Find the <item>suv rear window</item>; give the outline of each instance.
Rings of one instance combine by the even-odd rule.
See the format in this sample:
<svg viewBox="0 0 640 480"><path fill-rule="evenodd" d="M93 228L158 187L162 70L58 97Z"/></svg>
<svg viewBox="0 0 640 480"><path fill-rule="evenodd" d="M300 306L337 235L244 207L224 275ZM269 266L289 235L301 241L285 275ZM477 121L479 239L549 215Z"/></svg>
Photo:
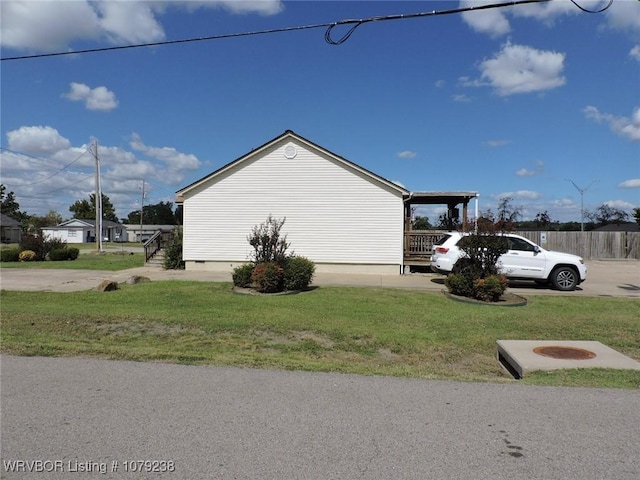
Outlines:
<svg viewBox="0 0 640 480"><path fill-rule="evenodd" d="M452 236L449 234L445 234L437 240L433 242L433 245L436 246L442 245L445 241L449 239Z"/></svg>

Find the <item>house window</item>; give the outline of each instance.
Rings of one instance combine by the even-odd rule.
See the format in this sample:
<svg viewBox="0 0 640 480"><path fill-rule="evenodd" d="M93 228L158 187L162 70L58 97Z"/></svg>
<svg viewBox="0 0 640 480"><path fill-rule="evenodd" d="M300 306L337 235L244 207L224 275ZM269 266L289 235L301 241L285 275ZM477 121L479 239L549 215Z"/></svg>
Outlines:
<svg viewBox="0 0 640 480"><path fill-rule="evenodd" d="M76 237L77 235L77 231L75 230L68 230L68 237Z"/></svg>

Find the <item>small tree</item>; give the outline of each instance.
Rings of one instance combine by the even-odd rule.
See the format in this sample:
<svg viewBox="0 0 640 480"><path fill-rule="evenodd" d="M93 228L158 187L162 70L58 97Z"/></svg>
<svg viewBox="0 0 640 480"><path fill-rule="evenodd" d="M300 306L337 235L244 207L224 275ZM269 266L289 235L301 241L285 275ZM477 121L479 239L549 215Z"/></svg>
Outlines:
<svg viewBox="0 0 640 480"><path fill-rule="evenodd" d="M172 232L170 241L165 248L164 267L166 269L185 269L185 264L182 258L182 249L183 243L182 228L175 228Z"/></svg>
<svg viewBox="0 0 640 480"><path fill-rule="evenodd" d="M286 240L287 236L281 238L280 234L282 227L286 221L286 217L282 219L275 219L270 213L266 221L258 226L254 226L251 233L247 238L249 244L253 247L254 251L252 260L257 264L264 263L275 263L279 265L283 265L287 258L287 251L290 245Z"/></svg>
<svg viewBox="0 0 640 480"><path fill-rule="evenodd" d="M508 242L506 238L493 232L487 232L478 234L469 235L462 238L458 245L465 255L456 262L452 274L447 277L445 284L451 293L456 295L477 298L484 301L496 301L505 290L507 285L506 279L498 274L498 265L499 257L508 251Z"/></svg>

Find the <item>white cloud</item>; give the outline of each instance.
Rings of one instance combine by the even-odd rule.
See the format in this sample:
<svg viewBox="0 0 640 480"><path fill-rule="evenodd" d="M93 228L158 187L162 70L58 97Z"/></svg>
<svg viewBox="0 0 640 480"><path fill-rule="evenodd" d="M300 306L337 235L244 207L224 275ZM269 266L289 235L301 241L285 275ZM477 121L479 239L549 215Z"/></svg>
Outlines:
<svg viewBox="0 0 640 480"><path fill-rule="evenodd" d="M9 149L34 155L50 155L70 147L70 141L59 134L57 130L48 126L23 126L16 130L10 131L7 134Z"/></svg>
<svg viewBox="0 0 640 480"><path fill-rule="evenodd" d="M472 100L465 94L454 94L452 97L455 102L464 103L469 102Z"/></svg>
<svg viewBox="0 0 640 480"><path fill-rule="evenodd" d="M48 0L35 1L29 0L2 1L0 3L0 15L2 19L2 34L0 41L3 48L13 48L19 50L54 51L68 48L71 43L77 40L99 40L103 38L114 44L151 42L165 40L165 33L158 17L170 7L192 12L200 8L221 8L235 14L257 13L264 15L273 15L282 11L284 7L282 0L250 0L244 1L230 0L170 1L161 0L146 2L141 1L85 0L70 1Z"/></svg>
<svg viewBox="0 0 640 480"><path fill-rule="evenodd" d="M604 204L610 207L619 209L624 211L629 210L630 210L636 207L637 206L629 202L622 200L609 200L604 202Z"/></svg>
<svg viewBox="0 0 640 480"><path fill-rule="evenodd" d="M535 176L541 174L544 170L544 163L539 160L534 162L535 168L532 169L522 168L517 171L516 170L516 175L521 177L528 176Z"/></svg>
<svg viewBox="0 0 640 480"><path fill-rule="evenodd" d="M440 88L444 87L446 83L445 80L439 80L435 82L435 86L438 88Z"/></svg>
<svg viewBox="0 0 640 480"><path fill-rule="evenodd" d="M624 181L617 186L620 188L640 188L640 178L634 178L636 179L631 179Z"/></svg>
<svg viewBox="0 0 640 480"><path fill-rule="evenodd" d="M497 195L496 198L505 198L510 197L514 199L525 199L534 200L542 198L542 194L538 192L526 190L519 190L512 192L505 192Z"/></svg>
<svg viewBox="0 0 640 480"><path fill-rule="evenodd" d="M586 117L600 123L604 122L608 124L612 131L619 135L624 137L632 141L640 141L640 107L635 108L630 118L622 116L617 116L607 113L600 112L595 106L587 106L582 110Z"/></svg>
<svg viewBox="0 0 640 480"><path fill-rule="evenodd" d="M461 14L462 20L474 30L480 33L486 33L493 37L500 36L510 32L511 28L509 22L503 9L488 9L465 12ZM460 4L460 8L475 7L486 4L495 3L490 0L485 0L481 1L475 0L461 0Z"/></svg>
<svg viewBox="0 0 640 480"><path fill-rule="evenodd" d="M536 92L548 90L562 86L566 81L562 74L564 63L565 54L557 52L539 50L526 46L507 43L493 58L485 60L480 64L481 76L479 80L460 79L465 86L491 86L501 96L508 96L514 94Z"/></svg>
<svg viewBox="0 0 640 480"><path fill-rule="evenodd" d="M157 20L151 4L147 2L133 1L122 2L108 1L96 2L95 7L99 15L99 24L107 38L113 43L139 43L160 41L165 39L164 30Z"/></svg>
<svg viewBox="0 0 640 480"><path fill-rule="evenodd" d="M94 110L108 111L117 107L118 103L114 93L103 86L100 86L92 89L87 85L80 83L72 82L70 85L70 91L62 96L72 101L80 101L84 102L87 109Z"/></svg>
<svg viewBox="0 0 640 480"><path fill-rule="evenodd" d="M405 151L398 152L396 155L398 158L407 159L411 159L416 157L417 153L409 150L405 150Z"/></svg>
<svg viewBox="0 0 640 480"><path fill-rule="evenodd" d="M512 26L509 19L513 17L530 18L538 21L547 26L551 26L558 20L565 16L582 14L579 8L570 1L553 1L521 5L506 8L470 11L462 14L461 17L464 23L477 32L489 35L494 38L512 32ZM600 17L605 27L609 29L627 31L634 35L640 34L640 16L637 12L637 3L633 0L613 1L611 6ZM609 0L580 0L580 6L590 10L599 10L607 4ZM495 2L491 0L460 0L460 7L478 6Z"/></svg>
<svg viewBox="0 0 640 480"><path fill-rule="evenodd" d="M632 35L636 35L640 33L640 16L638 13L638 1L614 1L610 9L607 10L604 15L607 21L607 25L610 29L626 31L631 33Z"/></svg>
<svg viewBox="0 0 640 480"><path fill-rule="evenodd" d="M630 50L629 55L629 56L636 60L640 61L640 45L636 45Z"/></svg>
<svg viewBox="0 0 640 480"><path fill-rule="evenodd" d="M165 164L169 171L169 175L172 184L177 184L183 180L185 170L196 170L201 166L201 162L195 155L182 153L171 147L154 147L145 145L141 138L137 133L133 133L131 139L130 144L131 148L142 153L146 156L157 159Z"/></svg>
<svg viewBox="0 0 640 480"><path fill-rule="evenodd" d="M484 145L492 147L499 147L504 146L510 143L510 141L506 140L489 140L485 142L484 141Z"/></svg>

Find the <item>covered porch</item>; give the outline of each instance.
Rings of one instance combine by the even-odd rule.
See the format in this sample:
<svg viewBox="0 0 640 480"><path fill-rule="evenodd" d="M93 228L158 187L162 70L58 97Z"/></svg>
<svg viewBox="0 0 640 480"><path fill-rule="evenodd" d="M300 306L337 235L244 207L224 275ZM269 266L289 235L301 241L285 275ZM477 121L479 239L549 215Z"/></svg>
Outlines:
<svg viewBox="0 0 640 480"><path fill-rule="evenodd" d="M414 192L404 198L404 263L405 267L429 267L433 244L441 238L446 231L457 229L465 232L475 228L475 223L469 223L469 204L472 199L476 199L474 218L478 217L478 200L479 194L475 192ZM412 216L413 208L417 205L447 205L446 222L446 230L412 230ZM459 210L462 204L462 211Z"/></svg>

